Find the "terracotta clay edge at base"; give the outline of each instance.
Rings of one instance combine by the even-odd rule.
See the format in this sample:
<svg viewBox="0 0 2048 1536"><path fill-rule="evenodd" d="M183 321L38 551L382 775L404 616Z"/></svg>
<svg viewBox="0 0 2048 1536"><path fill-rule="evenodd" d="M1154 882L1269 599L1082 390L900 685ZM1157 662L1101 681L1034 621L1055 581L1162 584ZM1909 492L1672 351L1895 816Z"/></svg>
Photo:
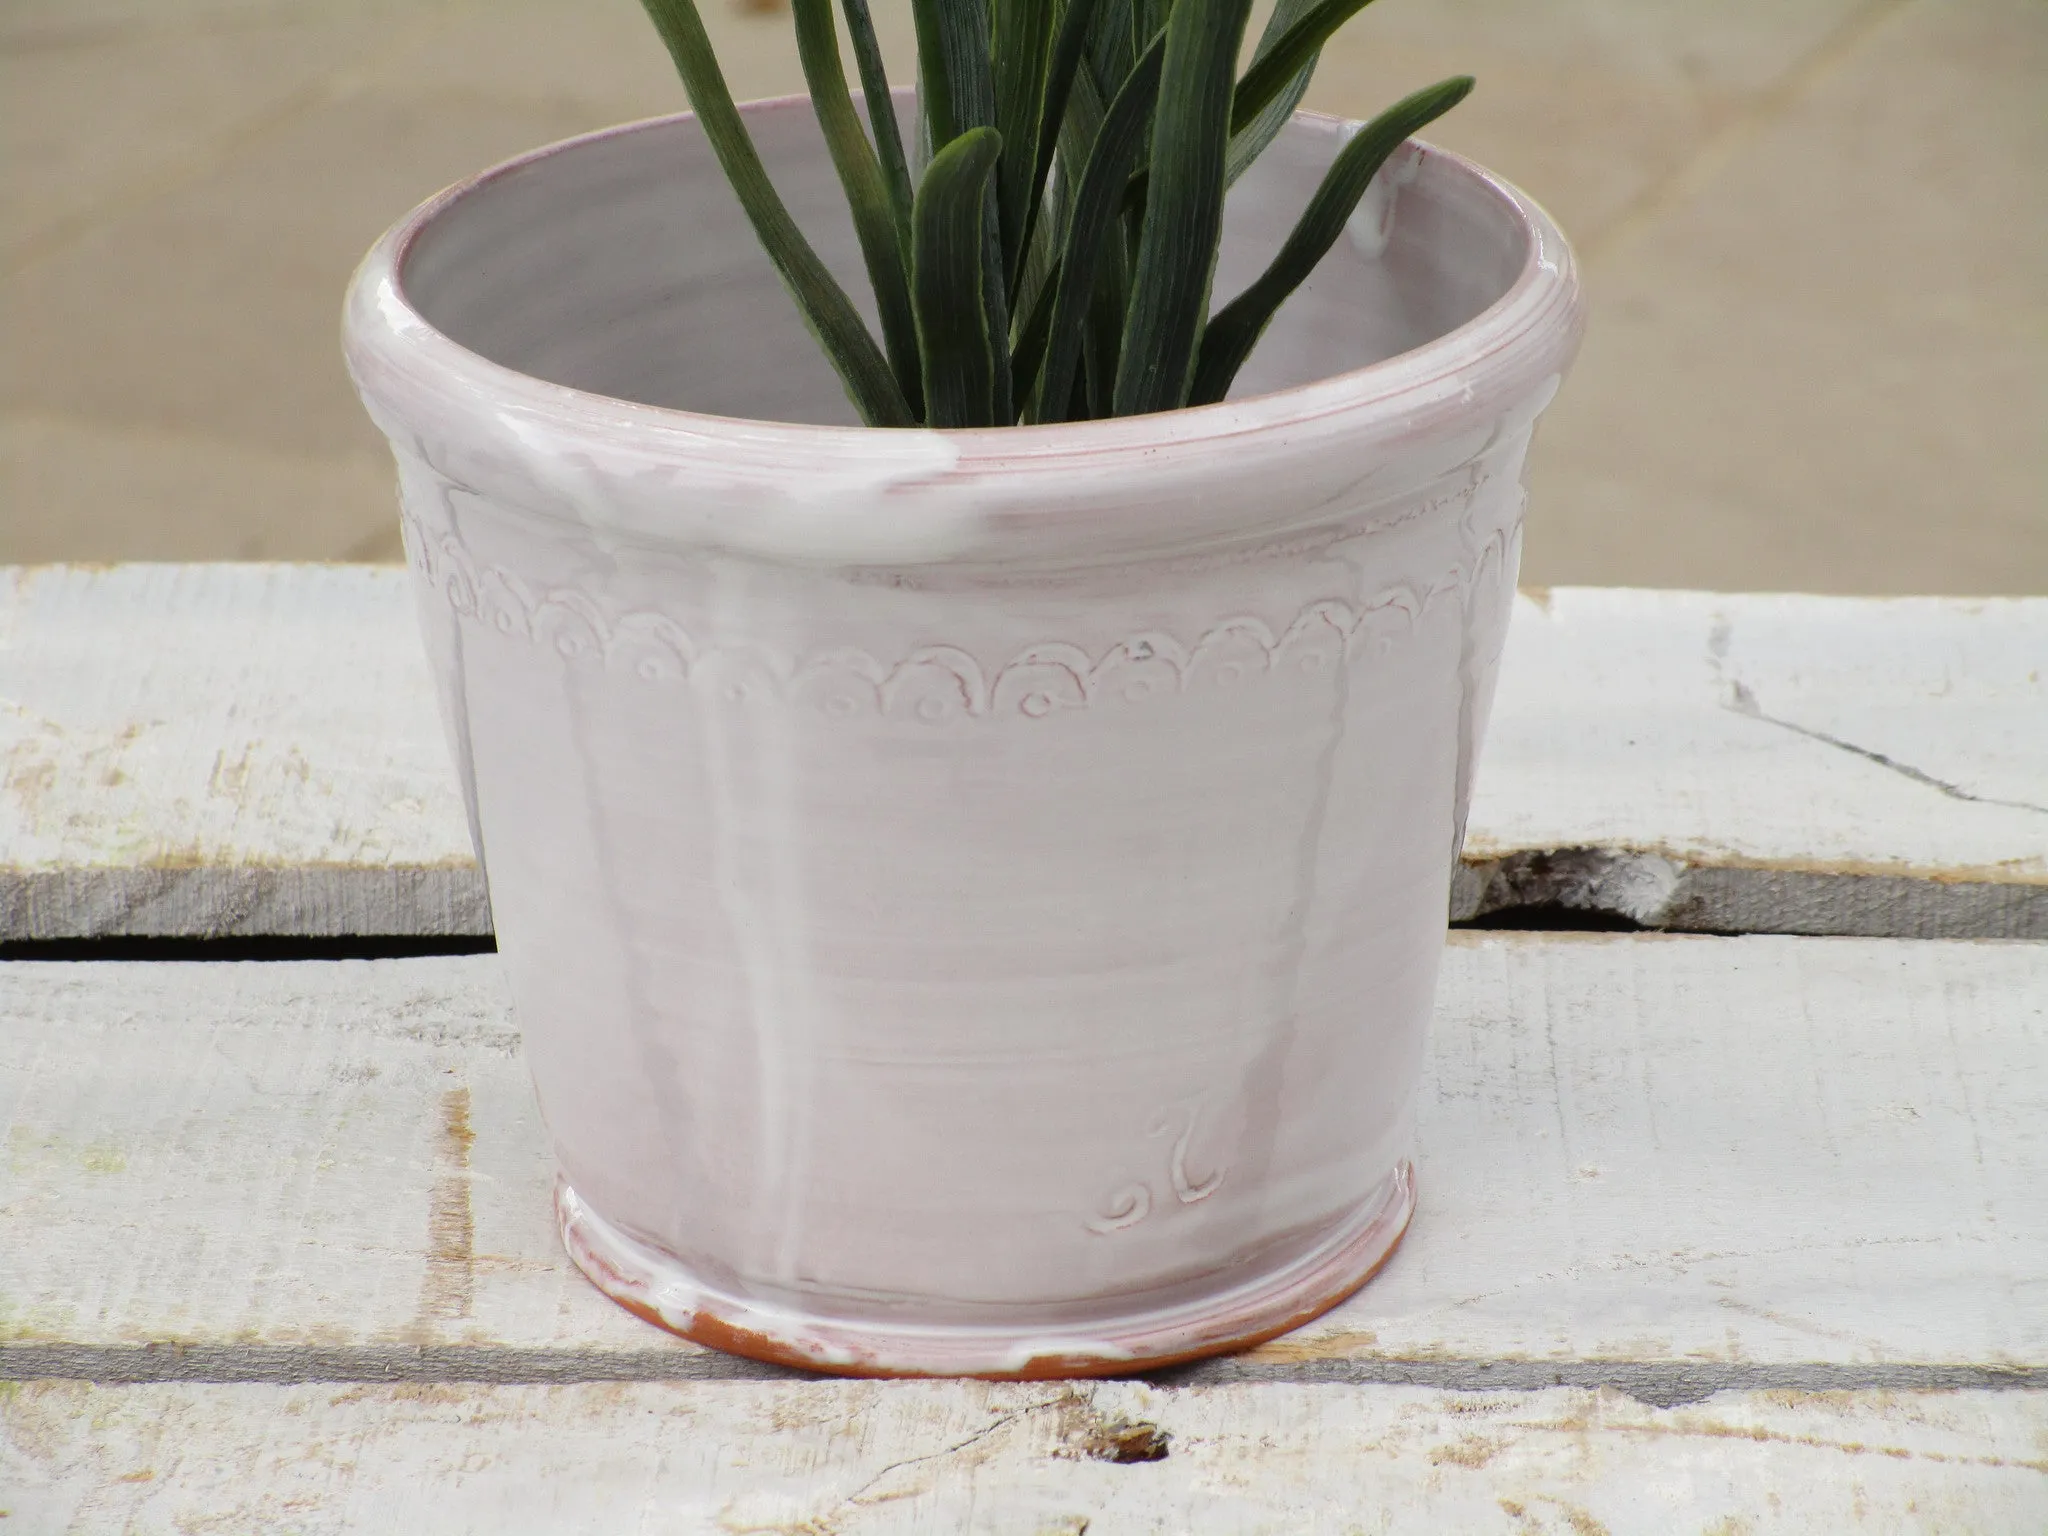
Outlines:
<svg viewBox="0 0 2048 1536"><path fill-rule="evenodd" d="M1282 1267L1302 1272L1302 1278L1237 1305L1147 1331L1160 1340L1194 1334L1204 1341L1191 1347L1147 1349L1142 1341L1127 1353L1035 1352L1020 1367L994 1363L1039 1331L1021 1329L1007 1336L990 1328L983 1349L950 1345L964 1359L953 1369L881 1363L906 1351L902 1332L832 1322L825 1324L850 1343L825 1357L817 1343L738 1322L735 1315L757 1315L759 1310L705 1288L672 1260L612 1229L560 1178L554 1195L562 1239L573 1264L606 1296L646 1322L708 1348L775 1365L840 1376L868 1378L956 1377L1016 1381L1135 1375L1254 1347L1298 1328L1347 1300L1380 1272L1401 1246L1416 1206L1413 1163L1404 1161L1388 1176L1386 1195L1358 1230L1329 1248ZM650 1297L651 1285L631 1278L626 1269L659 1266L696 1294L699 1303L683 1317L669 1315ZM796 1327L823 1322L790 1314ZM1315 1285L1317 1278L1335 1273L1334 1284ZM991 1364L974 1364L972 1353L989 1356Z"/></svg>

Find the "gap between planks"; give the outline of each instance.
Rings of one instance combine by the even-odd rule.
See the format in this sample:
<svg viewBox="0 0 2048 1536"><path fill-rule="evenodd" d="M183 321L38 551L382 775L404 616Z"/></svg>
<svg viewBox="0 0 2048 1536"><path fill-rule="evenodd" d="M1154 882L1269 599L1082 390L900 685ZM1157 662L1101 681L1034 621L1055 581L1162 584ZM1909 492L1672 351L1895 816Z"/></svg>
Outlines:
<svg viewBox="0 0 2048 1536"><path fill-rule="evenodd" d="M1527 906L1681 931L1822 933L1931 938L2048 938L2048 599L1965 600L1557 589L1518 597L1450 915L1459 920ZM0 942L108 936L488 936L490 918L415 633L409 573L397 568L272 565L0 567Z"/></svg>
<svg viewBox="0 0 2048 1536"><path fill-rule="evenodd" d="M0 1343L0 1380L65 1379L108 1385L446 1383L485 1385L561 1385L612 1382L817 1381L813 1373L709 1351L622 1350L596 1355L566 1350L460 1346L378 1346L330 1348L249 1344L90 1347L58 1344ZM1118 1378L1169 1388L1257 1385L1328 1385L1413 1387L1464 1393L1529 1391L1556 1388L1615 1391L1655 1407L1679 1407L1729 1392L1992 1391L2048 1389L2048 1366L1804 1362L1744 1364L1677 1360L1553 1361L1496 1359L1266 1359L1220 1356L1165 1371Z"/></svg>

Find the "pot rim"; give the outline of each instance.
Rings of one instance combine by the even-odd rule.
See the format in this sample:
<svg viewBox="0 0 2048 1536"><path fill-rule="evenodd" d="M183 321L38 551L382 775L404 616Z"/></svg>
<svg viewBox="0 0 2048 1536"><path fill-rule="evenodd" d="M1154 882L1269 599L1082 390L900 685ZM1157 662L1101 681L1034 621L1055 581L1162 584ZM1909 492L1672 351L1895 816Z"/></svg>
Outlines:
<svg viewBox="0 0 2048 1536"><path fill-rule="evenodd" d="M344 351L356 384L389 436L419 445L422 412L440 424L516 436L555 461L605 467L606 478L686 469L706 499L662 531L779 558L923 563L998 553L1046 553L1048 538L1072 555L1131 551L1129 538L1076 536L1077 501L1130 507L1133 474L1151 486L1147 504L1271 497L1275 452L1296 463L1334 449L1355 467L1377 452L1413 449L1446 436L1496 438L1508 421L1524 426L1548 401L1576 351L1585 311L1574 256L1560 229L1532 198L1469 159L1419 140L1408 141L1420 167L1462 179L1511 215L1526 245L1521 270L1497 300L1467 322L1401 354L1300 385L1201 407L1077 423L957 429L838 426L730 417L616 398L549 381L488 359L433 326L407 298L401 273L413 245L438 218L492 183L587 144L693 122L689 111L622 123L539 147L476 173L423 202L388 230L364 257L350 283L343 315ZM886 496L895 534L853 536L848 512L876 506ZM795 94L745 103L743 115L810 109L809 97ZM1209 543L1197 515L1172 538L1138 536L1140 545ZM1272 507L1262 531L1317 521L1301 508ZM829 519L791 495L799 484L836 501ZM958 528L964 486L980 511L971 537ZM1352 121L1303 110L1296 119L1336 132ZM594 516L626 533L643 518ZM1097 496L1081 489L1115 484L1123 493ZM593 521L594 509L580 508L572 520ZM1234 533L1253 533L1239 513ZM1014 485L1029 470L1030 492Z"/></svg>

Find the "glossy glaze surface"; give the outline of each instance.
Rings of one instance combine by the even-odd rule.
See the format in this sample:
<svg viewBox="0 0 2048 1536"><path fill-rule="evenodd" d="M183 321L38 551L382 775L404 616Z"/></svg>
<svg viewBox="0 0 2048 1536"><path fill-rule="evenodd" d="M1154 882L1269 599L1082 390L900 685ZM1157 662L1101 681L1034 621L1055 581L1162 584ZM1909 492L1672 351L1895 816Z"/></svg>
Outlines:
<svg viewBox="0 0 2048 1536"><path fill-rule="evenodd" d="M1256 1332L1242 1296L1339 1250L1350 1271L1318 1281L1333 1302L1383 1259L1343 1237L1372 1226L1405 1156L1453 861L1515 579L1529 433L1575 348L1580 307L1567 249L1538 209L1456 157L1413 148L1270 335L1226 405L1061 428L954 433L856 430L687 120L662 120L555 147L444 194L389 235L358 272L347 315L350 367L398 457L408 553L534 1077L563 1171L615 1257L578 1259L606 1289L713 1298L660 1320L708 1336L746 1315L784 1319L774 1347L832 1369L1017 1372L1024 1340L1107 1359L1154 1323L1218 1349ZM1303 117L1234 195L1219 294L1254 272L1338 144L1341 124ZM859 262L806 104L750 108L770 171L850 289ZM909 1326L995 1342L915 1360L894 1344ZM617 1252L664 1273L625 1286Z"/></svg>

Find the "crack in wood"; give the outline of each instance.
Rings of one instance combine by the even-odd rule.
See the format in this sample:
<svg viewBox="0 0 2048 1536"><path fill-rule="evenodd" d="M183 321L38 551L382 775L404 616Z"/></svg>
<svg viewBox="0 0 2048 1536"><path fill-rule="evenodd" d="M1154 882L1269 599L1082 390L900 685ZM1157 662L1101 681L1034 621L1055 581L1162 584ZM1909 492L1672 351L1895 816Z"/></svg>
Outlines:
<svg viewBox="0 0 2048 1536"><path fill-rule="evenodd" d="M906 1496L900 1493L874 1497L873 1490L891 1474L903 1469L949 1458L983 1443L1004 1429L1028 1417L1068 1404L1074 1394L1062 1393L1001 1415L985 1427L936 1451L899 1459L883 1466L841 1501L841 1508L852 1508L867 1503L886 1502Z"/></svg>
<svg viewBox="0 0 2048 1536"><path fill-rule="evenodd" d="M1731 679L1729 683L1731 699L1724 707L1733 713L1787 730L1810 740L1853 755L1961 802L2014 809L2048 816L2048 807L2031 802L1976 794L1871 748L1864 747L1811 727L1763 711L1751 690L1741 680Z"/></svg>

